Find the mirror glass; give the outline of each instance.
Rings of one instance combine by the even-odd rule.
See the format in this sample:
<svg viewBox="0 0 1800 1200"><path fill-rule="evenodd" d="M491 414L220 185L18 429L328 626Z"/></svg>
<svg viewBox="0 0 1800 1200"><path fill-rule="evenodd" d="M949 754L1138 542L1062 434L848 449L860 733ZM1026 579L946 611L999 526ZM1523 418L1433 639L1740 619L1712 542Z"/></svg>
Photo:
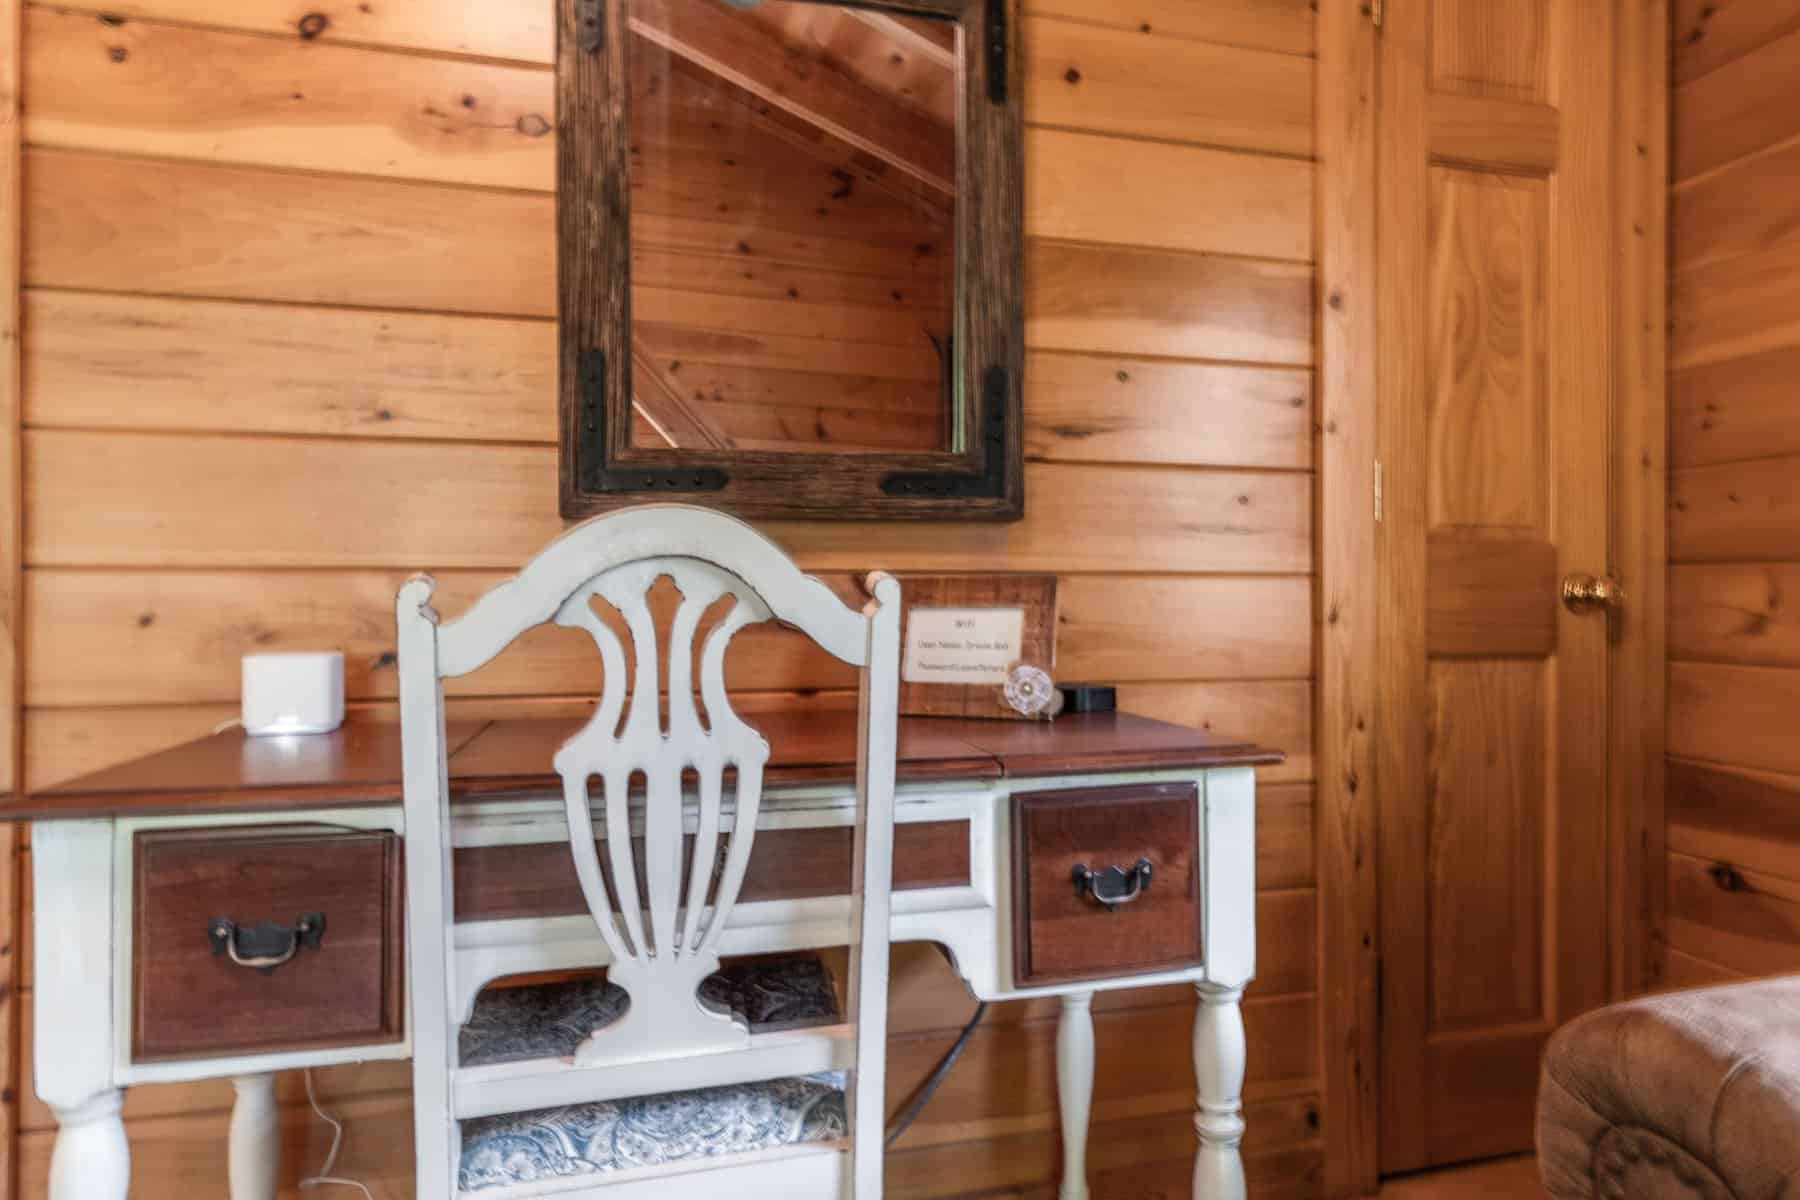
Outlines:
<svg viewBox="0 0 1800 1200"><path fill-rule="evenodd" d="M632 446L644 448L728 449L807 453L957 452L962 427L954 353L957 310L955 225L960 31L952 20L793 0L629 0L629 94Z"/></svg>

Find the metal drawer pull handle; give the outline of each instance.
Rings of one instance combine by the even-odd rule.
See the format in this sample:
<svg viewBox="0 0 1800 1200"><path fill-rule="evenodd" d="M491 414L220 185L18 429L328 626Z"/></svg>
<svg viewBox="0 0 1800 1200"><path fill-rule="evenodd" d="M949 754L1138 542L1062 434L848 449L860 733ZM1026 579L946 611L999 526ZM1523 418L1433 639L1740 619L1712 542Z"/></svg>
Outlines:
<svg viewBox="0 0 1800 1200"><path fill-rule="evenodd" d="M325 919L323 913L307 913L291 926L284 926L268 920L251 926L240 926L228 917L218 918L209 923L208 935L215 955L226 955L234 964L267 974L293 959L302 948L316 948L320 946L325 929Z"/></svg>
<svg viewBox="0 0 1800 1200"><path fill-rule="evenodd" d="M1132 903L1149 890L1153 868L1150 859L1140 858L1134 866L1128 869L1117 865L1096 872L1084 864L1076 866L1073 871L1073 879L1078 895L1090 896L1109 911L1115 911L1121 905Z"/></svg>

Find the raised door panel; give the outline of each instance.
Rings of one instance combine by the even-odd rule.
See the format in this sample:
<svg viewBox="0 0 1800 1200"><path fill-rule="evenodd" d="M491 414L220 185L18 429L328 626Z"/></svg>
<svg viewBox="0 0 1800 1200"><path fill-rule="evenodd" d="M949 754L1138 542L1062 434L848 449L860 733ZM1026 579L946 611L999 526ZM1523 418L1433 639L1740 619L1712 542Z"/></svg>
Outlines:
<svg viewBox="0 0 1800 1200"><path fill-rule="evenodd" d="M1543 1021L1542 894L1545 844L1542 801L1546 790L1546 673L1542 661L1495 659L1482 661L1433 661L1430 667L1431 718L1429 767L1430 879L1428 914L1430 1005L1429 1036L1434 1039L1497 1025Z"/></svg>
<svg viewBox="0 0 1800 1200"><path fill-rule="evenodd" d="M1611 86L1612 6L1581 0L1435 0L1429 5L1391 5L1382 45L1380 279L1382 314L1380 457L1384 465L1380 760L1383 1010L1381 1170L1402 1171L1530 1148L1538 1050L1557 1023L1605 997L1604 852L1605 739L1568 734L1605 714L1606 621L1565 612L1558 593L1562 574L1606 570L1611 155Z"/></svg>
<svg viewBox="0 0 1800 1200"><path fill-rule="evenodd" d="M1430 526L1542 533L1547 501L1544 389L1543 265L1547 219L1544 181L1485 174L1460 168L1433 167L1430 172L1429 251L1426 362Z"/></svg>
<svg viewBox="0 0 1800 1200"><path fill-rule="evenodd" d="M1549 0L1511 0L1501 5L1488 0L1433 0L1430 23L1430 74L1432 91L1528 99L1541 99L1546 89Z"/></svg>

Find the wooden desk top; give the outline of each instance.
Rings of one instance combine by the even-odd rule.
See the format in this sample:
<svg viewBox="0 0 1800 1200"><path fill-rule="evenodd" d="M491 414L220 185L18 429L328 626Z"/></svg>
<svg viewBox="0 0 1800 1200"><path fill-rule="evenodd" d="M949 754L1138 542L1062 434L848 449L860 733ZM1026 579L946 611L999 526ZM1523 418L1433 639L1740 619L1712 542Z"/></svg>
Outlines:
<svg viewBox="0 0 1800 1200"><path fill-rule="evenodd" d="M0 812L1 821L302 807L341 807L399 801L402 777L399 726L393 722L353 721L331 734L251 738L236 728L37 792ZM912 717L900 720L898 775L902 782L938 779L982 780L1085 772L1272 764L1283 755L1195 730L1127 714L1081 714L1043 723ZM452 795L460 799L562 787L550 763L555 750L583 721L570 718L449 722L446 730ZM767 785L848 782L854 772L856 715L850 712L778 710L744 714L771 742L772 756L764 777Z"/></svg>

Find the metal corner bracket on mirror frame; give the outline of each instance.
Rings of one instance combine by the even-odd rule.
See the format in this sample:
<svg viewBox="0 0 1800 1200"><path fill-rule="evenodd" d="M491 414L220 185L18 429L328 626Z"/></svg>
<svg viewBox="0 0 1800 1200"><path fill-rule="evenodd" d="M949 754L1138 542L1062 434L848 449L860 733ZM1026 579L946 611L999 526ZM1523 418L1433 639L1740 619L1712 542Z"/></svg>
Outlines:
<svg viewBox="0 0 1800 1200"><path fill-rule="evenodd" d="M559 490L563 517L582 517L655 495L694 499L752 517L1017 520L1023 513L1023 125L1016 69L1019 0L888 0L866 7L957 21L961 27L955 252L959 319L954 368L964 399L955 451L789 453L766 450L633 448L631 404L612 400L632 396L629 145L627 38L612 33L626 27L629 0L559 0L558 52Z"/></svg>

